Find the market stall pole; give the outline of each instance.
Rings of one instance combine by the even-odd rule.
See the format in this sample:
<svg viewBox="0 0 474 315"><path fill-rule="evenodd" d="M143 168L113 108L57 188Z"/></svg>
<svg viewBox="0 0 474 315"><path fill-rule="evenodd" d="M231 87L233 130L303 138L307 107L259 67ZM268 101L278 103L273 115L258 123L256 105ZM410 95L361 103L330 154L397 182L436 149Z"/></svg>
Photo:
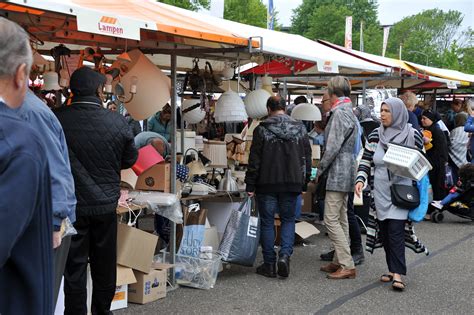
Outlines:
<svg viewBox="0 0 474 315"><path fill-rule="evenodd" d="M176 102L177 98L176 87L177 76L176 69L177 57L174 53L170 56L171 72L171 91L172 89L171 98L171 124L172 134L176 135L177 127ZM176 137L171 137L171 148L172 152L171 157L171 194L177 194L176 179L176 165L177 159L176 155L177 149ZM175 264L176 242L176 223L173 221L171 221L170 240L170 256L171 260L170 263L174 265ZM175 273L173 268L169 279L173 289L176 285L176 280ZM181 141L181 148L184 148L184 143L183 145L184 137L182 132Z"/></svg>

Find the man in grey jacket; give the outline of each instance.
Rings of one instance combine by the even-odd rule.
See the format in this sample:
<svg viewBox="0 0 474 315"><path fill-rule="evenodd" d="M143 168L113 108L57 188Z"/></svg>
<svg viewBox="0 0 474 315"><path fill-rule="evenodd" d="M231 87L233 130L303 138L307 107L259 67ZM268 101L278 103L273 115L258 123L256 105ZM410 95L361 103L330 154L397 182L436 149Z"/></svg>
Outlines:
<svg viewBox="0 0 474 315"><path fill-rule="evenodd" d="M332 105L329 120L325 132L326 145L324 154L320 162L318 171L321 179L321 174L327 175L324 217L324 221L335 252L333 260L330 264L320 267L322 271L328 272L328 279L338 279L355 278L356 272L349 245L347 206L348 196L353 190L356 174L356 161L354 155L354 149L359 140L359 133L357 119L353 113L350 97L351 87L349 80L344 77L338 76L331 79L328 84L328 92ZM320 180L319 184L324 184Z"/></svg>

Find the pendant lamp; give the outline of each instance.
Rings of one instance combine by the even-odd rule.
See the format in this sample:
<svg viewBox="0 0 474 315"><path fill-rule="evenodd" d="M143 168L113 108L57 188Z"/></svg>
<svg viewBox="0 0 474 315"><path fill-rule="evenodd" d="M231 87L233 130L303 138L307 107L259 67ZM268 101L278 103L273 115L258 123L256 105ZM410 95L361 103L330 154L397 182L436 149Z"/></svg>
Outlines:
<svg viewBox="0 0 474 315"><path fill-rule="evenodd" d="M217 123L224 122L242 122L248 119L244 103L240 97L237 93L229 89L229 90L222 94L217 101L214 113L214 118Z"/></svg>
<svg viewBox="0 0 474 315"><path fill-rule="evenodd" d="M125 61L118 59L112 64L112 68L116 68L120 69L121 76L120 81L124 88L124 99L130 99L129 103L124 104L129 114L136 120L142 120L146 119L162 109L170 99L170 92L171 86L170 79L138 49L127 52L131 62Z"/></svg>
<svg viewBox="0 0 474 315"><path fill-rule="evenodd" d="M43 81L44 83L42 89L44 91L61 90L61 86L59 86L58 81L59 81L58 74L55 72L51 71L43 74Z"/></svg>
<svg viewBox="0 0 474 315"><path fill-rule="evenodd" d="M291 113L291 117L297 120L310 121L321 121L322 118L321 113L319 109L316 105L308 103L301 103L303 104L299 104L295 107L294 108Z"/></svg>
<svg viewBox="0 0 474 315"><path fill-rule="evenodd" d="M274 95L273 92L273 85L272 87L273 78L266 75L263 77L262 78L262 89L266 90L267 91L272 95Z"/></svg>
<svg viewBox="0 0 474 315"><path fill-rule="evenodd" d="M246 96L244 100L246 111L248 116L254 119L262 118L268 114L266 105L268 100L272 95L266 90L262 89L258 89L253 91L252 91Z"/></svg>
<svg viewBox="0 0 474 315"><path fill-rule="evenodd" d="M221 75L222 79L225 80L229 80L233 78L234 76L234 68L233 68L228 64L226 64L225 68L222 70Z"/></svg>
<svg viewBox="0 0 474 315"><path fill-rule="evenodd" d="M199 99L185 99L181 105L181 109L183 113L183 119L188 123L193 124L198 123L204 119L206 114L206 111L201 108ZM197 106L197 107L188 111L191 107L195 107L193 106Z"/></svg>

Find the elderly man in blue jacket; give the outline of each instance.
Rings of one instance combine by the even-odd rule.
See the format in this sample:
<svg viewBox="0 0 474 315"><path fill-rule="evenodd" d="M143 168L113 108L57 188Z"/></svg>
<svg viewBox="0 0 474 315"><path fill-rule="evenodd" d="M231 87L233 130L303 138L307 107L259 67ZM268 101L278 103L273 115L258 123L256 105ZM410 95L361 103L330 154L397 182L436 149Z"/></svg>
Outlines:
<svg viewBox="0 0 474 315"><path fill-rule="evenodd" d="M37 133L43 142L46 149L46 154L48 162L50 166L50 172L52 191L53 231L54 265L54 301L58 300L57 299L71 240L71 235L62 239L61 224L68 217L70 222L74 223L76 219L75 212L76 201L73 177L71 171L67 146L65 136L62 128L58 120L54 114L32 91L28 89L22 106L16 110L21 119L25 120Z"/></svg>
<svg viewBox="0 0 474 315"><path fill-rule="evenodd" d="M32 55L28 36L22 28L0 16L0 168L0 315L17 314L41 314L48 315L53 313L52 232L51 190L48 162L43 144L33 129L20 119L14 109L21 106L26 92L32 60Z"/></svg>

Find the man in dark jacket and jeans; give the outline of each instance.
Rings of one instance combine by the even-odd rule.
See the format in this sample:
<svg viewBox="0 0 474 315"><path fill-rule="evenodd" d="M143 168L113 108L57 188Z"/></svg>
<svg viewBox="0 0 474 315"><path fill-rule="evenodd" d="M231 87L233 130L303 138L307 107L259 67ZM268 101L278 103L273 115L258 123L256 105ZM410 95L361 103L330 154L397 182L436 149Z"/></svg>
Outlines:
<svg viewBox="0 0 474 315"><path fill-rule="evenodd" d="M87 264L90 263L93 288L91 310L93 314L109 314L111 302L115 293L116 277L116 252L117 230L116 208L120 194L120 170L130 168L136 161L138 154L134 144L134 137L124 117L117 113L103 108L101 97L105 77L89 68L83 67L76 70L71 76L70 87L74 96L71 104L58 110L56 114L63 127L69 149L69 155L74 179L77 202L75 227L78 233L72 237L65 273L65 314L83 314L87 312L86 301L87 295L86 284Z"/></svg>
<svg viewBox="0 0 474 315"><path fill-rule="evenodd" d="M309 180L311 173L311 150L308 136L304 125L285 114L285 101L281 97L271 96L267 102L268 118L261 123L254 131L252 144L250 152L248 168L245 179L246 189L250 196L256 195L258 208L261 220L261 228L260 237L264 263L256 269L258 274L268 277L276 277L276 254L274 250L275 235L274 230L274 215L278 212L281 219L281 246L278 261L278 275L282 277L289 277L289 259L293 252L293 248L295 228L295 215L296 201Z"/></svg>

